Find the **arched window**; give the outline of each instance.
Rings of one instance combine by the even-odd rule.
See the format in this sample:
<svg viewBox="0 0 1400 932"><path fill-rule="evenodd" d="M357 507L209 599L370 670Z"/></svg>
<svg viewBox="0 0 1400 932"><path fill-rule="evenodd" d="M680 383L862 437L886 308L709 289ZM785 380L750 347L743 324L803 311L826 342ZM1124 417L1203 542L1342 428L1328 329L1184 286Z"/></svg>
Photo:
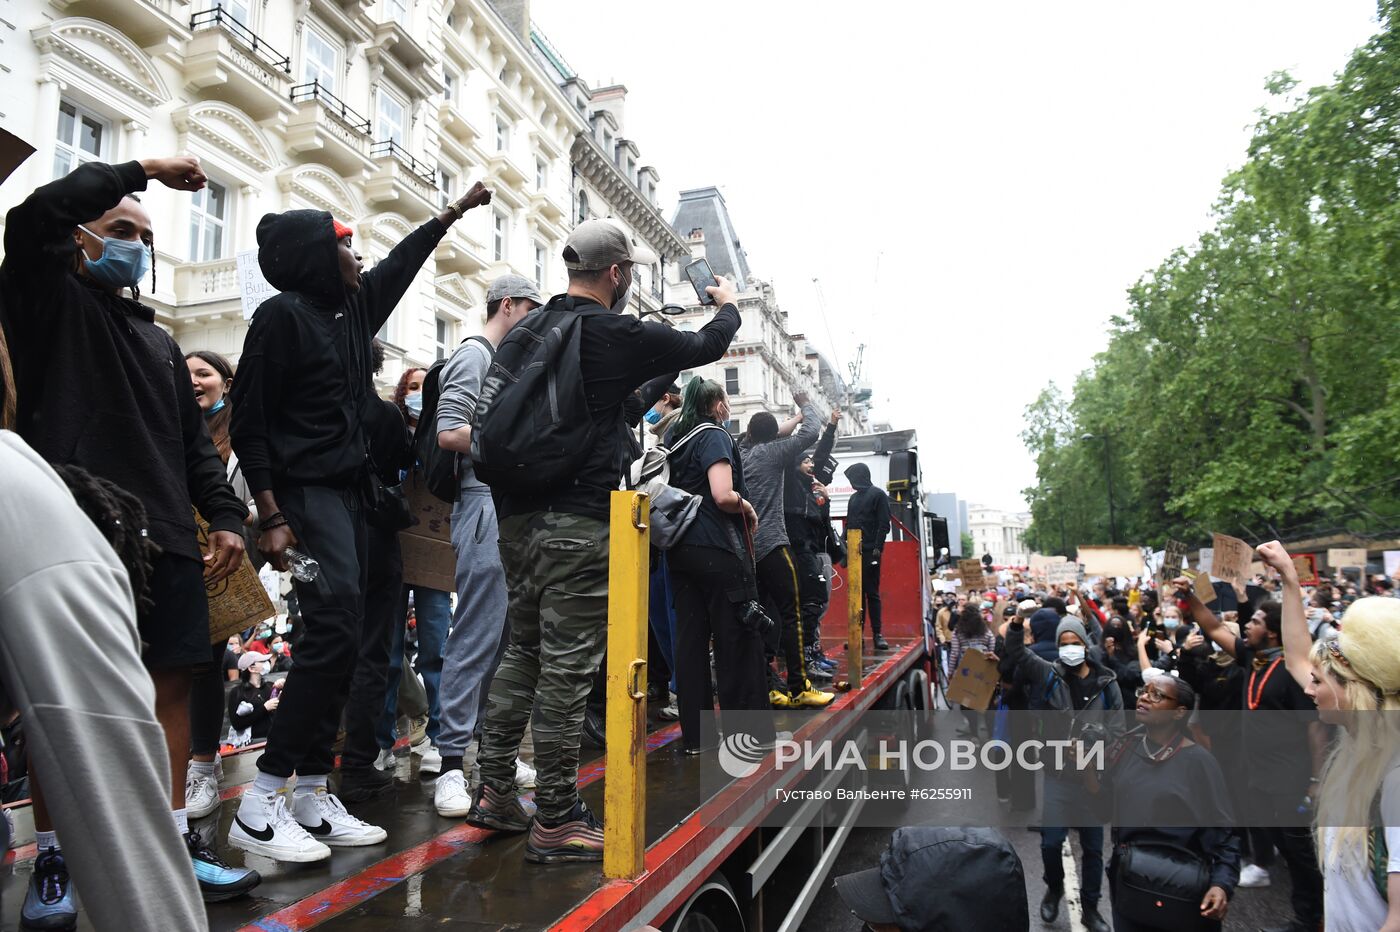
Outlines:
<svg viewBox="0 0 1400 932"><path fill-rule="evenodd" d="M579 191L578 204L577 222L581 223L587 220L589 216L588 199L585 191Z"/></svg>

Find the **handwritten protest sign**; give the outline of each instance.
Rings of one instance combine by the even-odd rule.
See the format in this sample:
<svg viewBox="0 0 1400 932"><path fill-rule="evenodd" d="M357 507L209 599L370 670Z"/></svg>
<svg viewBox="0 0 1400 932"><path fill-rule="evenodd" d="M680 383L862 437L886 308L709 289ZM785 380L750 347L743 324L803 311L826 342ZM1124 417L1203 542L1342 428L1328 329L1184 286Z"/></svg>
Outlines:
<svg viewBox="0 0 1400 932"><path fill-rule="evenodd" d="M1187 572L1188 576L1192 578L1193 592L1202 603L1209 604L1216 600L1217 595L1208 573L1204 572L1191 573Z"/></svg>
<svg viewBox="0 0 1400 932"><path fill-rule="evenodd" d="M416 472L403 483L414 524L398 534L402 554L404 583L449 592L455 591L455 556L450 537L450 521L452 506L440 500L429 491Z"/></svg>
<svg viewBox="0 0 1400 932"><path fill-rule="evenodd" d="M280 293L267 282L258 263L258 250L246 250L236 254L236 275L244 320L250 320L259 306L266 300Z"/></svg>
<svg viewBox="0 0 1400 932"><path fill-rule="evenodd" d="M1063 561L1056 563L1051 563L1046 568L1048 585L1058 585L1073 586L1078 583L1080 567L1077 563L1069 561Z"/></svg>
<svg viewBox="0 0 1400 932"><path fill-rule="evenodd" d="M968 649L962 656L958 667L951 675L946 692L949 703L957 703L971 709L986 710L998 681L997 662L978 649Z"/></svg>
<svg viewBox="0 0 1400 932"><path fill-rule="evenodd" d="M1215 533L1213 537L1213 546L1214 560L1211 572L1214 576L1231 584L1239 598L1243 598L1245 594L1245 586L1249 578L1249 567L1253 557L1253 548L1245 541L1225 534Z"/></svg>
<svg viewBox="0 0 1400 932"><path fill-rule="evenodd" d="M1136 577L1142 575L1144 568L1144 561L1141 548L1129 545L1097 545L1079 547L1077 561L1088 575L1094 575Z"/></svg>
<svg viewBox="0 0 1400 932"><path fill-rule="evenodd" d="M1319 581L1316 565L1316 555L1309 553L1303 554L1292 554L1291 560L1301 585L1317 585Z"/></svg>
<svg viewBox="0 0 1400 932"><path fill-rule="evenodd" d="M1337 569L1353 567L1364 570L1367 560L1367 552L1365 548L1334 548L1328 550L1327 562L1330 568Z"/></svg>
<svg viewBox="0 0 1400 932"><path fill-rule="evenodd" d="M1187 544L1178 540L1168 538L1164 546L1164 558L1159 578L1160 582L1164 583L1181 575L1184 559L1187 549Z"/></svg>
<svg viewBox="0 0 1400 932"><path fill-rule="evenodd" d="M243 631L263 621L276 616L277 612L248 556L244 554L238 567L229 577L217 583L206 585L209 608L209 636L211 644L226 640L231 634ZM209 526L199 513L195 511L198 544L203 554L209 553Z"/></svg>
<svg viewBox="0 0 1400 932"><path fill-rule="evenodd" d="M958 570L963 589L982 589L987 586L983 574L982 563L975 559L959 559L958 564Z"/></svg>

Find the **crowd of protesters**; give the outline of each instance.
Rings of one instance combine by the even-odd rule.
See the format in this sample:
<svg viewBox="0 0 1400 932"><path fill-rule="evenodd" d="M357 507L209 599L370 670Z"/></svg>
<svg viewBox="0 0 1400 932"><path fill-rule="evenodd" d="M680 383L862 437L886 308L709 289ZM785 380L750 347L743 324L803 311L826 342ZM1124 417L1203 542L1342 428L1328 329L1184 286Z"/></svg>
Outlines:
<svg viewBox="0 0 1400 932"><path fill-rule="evenodd" d="M1237 889L1270 886L1277 860L1289 876L1292 930L1400 931L1400 715L1400 688L1400 594L1392 577L1333 575L1303 586L1284 546L1270 541L1256 551L1264 570L1237 594L1229 583L1213 583L1217 597L1203 603L1191 576L1166 579L1159 590L1151 581L1100 579L1087 588L1046 585L1016 571L1004 571L989 589L956 589L940 580L930 621L950 674L972 649L997 660L1000 682L989 712L965 710L969 737L998 710L1057 710L1102 723L1116 751L1103 778L1089 781L1047 772L1042 805L1043 922L1055 922L1065 890L1062 849L1068 830L1051 822L1077 827L1083 857L1079 903L1086 928L1109 929L1098 905L1105 875L1113 898L1112 929L1219 929ZM1182 862L1200 867L1195 907L1185 911L1143 906L1141 891L1181 868ZM1036 782L1023 768L997 772L997 795L1014 813L1036 810ZM1103 827L1115 812L1133 815L1112 827L1111 856L1105 867ZM1004 739L1016 743L1021 720L1011 714Z"/></svg>
<svg viewBox="0 0 1400 932"><path fill-rule="evenodd" d="M577 794L581 728L606 645L610 497L642 450L637 428L650 424L685 512L674 539L653 554L651 633L664 716L679 720L687 753L702 750L702 712L822 708L835 664L821 649L819 622L829 598L832 564L847 558L829 520L837 422L798 394L792 419L756 414L741 439L728 434L729 402L721 385L697 377L679 386L677 374L720 359L740 326L736 288L722 277L707 292L718 311L695 333L624 314L637 265L656 260L614 221L580 222L564 247L568 292L547 299L530 280L507 274L489 285L483 329L437 366L404 371L389 399L375 393L384 353L374 338L448 228L492 196L480 183L410 234L370 270L355 249L352 229L321 210L267 214L256 229L260 269L278 293L256 311L237 362L203 348L183 353L140 297L154 277L155 231L139 196L150 181L191 193L208 183L197 159L181 157L112 165L91 162L34 192L8 215L0 286L3 443L35 476L5 484L5 509L31 493L61 527L73 505L51 491L56 469L92 525L94 571L109 577L54 630L89 639L116 625L110 675L130 679L132 774L122 788L147 853L129 862L165 876L166 897L113 896L101 922L120 928L203 928L196 904L242 896L261 883L258 871L223 860L223 843L279 862L323 861L335 847L380 845L388 833L346 808L388 792L404 745L434 786L437 813L491 829L528 833L524 858L535 863L602 860L602 825ZM88 812L52 774L86 766L90 751L55 764L50 723L33 706L52 692L28 687L6 637L5 687L14 703L4 727L27 723L50 743L26 762L38 851L21 915L26 928L74 928L78 889L105 894L91 857L64 849L60 838ZM428 482L445 461L456 567L454 592L405 583L397 532L407 525L406 487ZM211 638L207 589L248 562L284 587L290 614ZM552 359L547 401L578 401L540 436L506 435L514 407L535 403L511 389L550 329L571 333L565 359ZM888 648L880 628L879 561L890 518L886 496L855 468L852 520L868 525L863 552L874 647ZM260 747L255 778L239 799L225 840L190 827L220 810L226 746ZM104 676L46 671L71 690L68 740L109 747L82 716ZM491 449L549 442L565 453L503 470ZM111 840L107 855L121 859L137 836ZM528 728L535 766L519 754ZM11 600L2 627L28 603ZM40 658L61 668L62 650Z"/></svg>

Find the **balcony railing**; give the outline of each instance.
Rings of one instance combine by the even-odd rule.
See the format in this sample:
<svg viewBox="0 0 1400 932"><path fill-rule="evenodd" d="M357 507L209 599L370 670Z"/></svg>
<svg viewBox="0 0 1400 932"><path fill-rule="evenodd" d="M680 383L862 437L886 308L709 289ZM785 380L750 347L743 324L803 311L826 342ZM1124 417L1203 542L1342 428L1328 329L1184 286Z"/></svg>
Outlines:
<svg viewBox="0 0 1400 932"><path fill-rule="evenodd" d="M317 81L295 86L291 89L290 98L294 103L313 99L319 101L326 110L334 114L344 123L356 131L368 136L371 129L370 121L355 111L324 87Z"/></svg>
<svg viewBox="0 0 1400 932"><path fill-rule="evenodd" d="M266 64L285 73L290 75L291 65L289 57L282 55L271 48L266 41L254 33L221 5L216 5L211 9L195 13L191 16L190 27L192 31L208 28L220 28L251 49L254 54Z"/></svg>
<svg viewBox="0 0 1400 932"><path fill-rule="evenodd" d="M436 186L436 169L417 159L397 142L391 139L373 142L370 149L370 157L376 159L388 156L393 156L403 165L425 182L431 185Z"/></svg>

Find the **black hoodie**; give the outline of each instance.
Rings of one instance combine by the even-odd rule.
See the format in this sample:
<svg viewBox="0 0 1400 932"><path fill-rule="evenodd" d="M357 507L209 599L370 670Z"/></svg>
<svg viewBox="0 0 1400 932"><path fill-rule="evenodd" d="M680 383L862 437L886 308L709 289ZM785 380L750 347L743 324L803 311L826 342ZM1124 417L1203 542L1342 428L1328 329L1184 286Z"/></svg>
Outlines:
<svg viewBox="0 0 1400 932"><path fill-rule="evenodd" d="M227 481L224 465L212 443L179 346L156 322L152 308L105 290L75 273L77 248L72 237L77 224L91 222L119 203L127 193L145 190L147 179L139 161L115 165L92 162L38 189L6 216L5 257L0 273L4 321L16 376L19 434L50 463L75 465L110 481L136 496L146 508L150 538L169 554L200 559L191 503L195 504L214 530L240 533L247 510Z"/></svg>
<svg viewBox="0 0 1400 932"><path fill-rule="evenodd" d="M882 550L891 526L891 518L888 497L884 491L873 487L869 467L862 463L856 463L846 469L845 474L856 491L850 498L847 508L847 529L863 531L862 544L862 553L870 553Z"/></svg>
<svg viewBox="0 0 1400 932"><path fill-rule="evenodd" d="M341 277L332 217L325 211L297 210L264 216L258 227L259 263L268 282L283 292L260 305L251 322L231 396L233 411L229 433L243 473L254 493L287 486L312 485L347 487L362 479L366 456L366 421L373 417L367 406L373 395L371 380L371 345L374 334L383 325L446 230L436 218L428 221L400 242L378 265L362 274L359 292L349 293Z"/></svg>

